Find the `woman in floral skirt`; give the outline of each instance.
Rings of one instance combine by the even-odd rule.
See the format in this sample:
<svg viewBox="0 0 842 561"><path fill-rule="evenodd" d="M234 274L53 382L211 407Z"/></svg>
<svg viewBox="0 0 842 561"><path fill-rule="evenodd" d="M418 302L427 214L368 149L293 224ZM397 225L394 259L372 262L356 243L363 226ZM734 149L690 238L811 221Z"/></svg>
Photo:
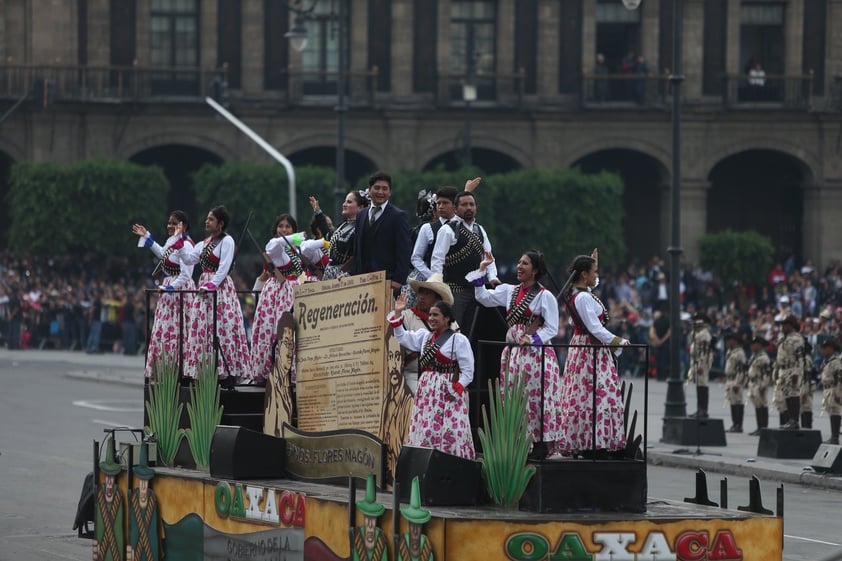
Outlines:
<svg viewBox="0 0 842 561"><path fill-rule="evenodd" d="M283 313L292 310L294 293L294 287L299 284L298 279L303 271L300 255L296 248L301 245L305 235L297 231L297 222L290 214L281 214L276 219L272 227L272 237L264 248L275 269L264 283L259 280L255 283L254 290L260 292L254 318L251 335L250 366L247 377L260 380L267 378L273 369L272 357L277 338L277 328L278 320Z"/></svg>
<svg viewBox="0 0 842 561"><path fill-rule="evenodd" d="M474 285L476 300L485 307L506 306L506 318L509 328L506 334L507 345L501 356L500 381L502 391L504 384L511 387L519 377L523 380L527 396L528 431L534 442L547 442L546 452L552 460L560 457L559 441L561 436L560 370L557 357L553 348L540 346L549 343L558 332L558 308L555 296L537 282L547 271L543 253L531 250L523 254L517 264L517 278L520 284L501 284L490 290L485 288L486 269L495 259L488 251L477 270L466 275L466 279Z"/></svg>
<svg viewBox="0 0 842 561"><path fill-rule="evenodd" d="M475 452L468 413L468 396L464 389L473 380L474 358L469 340L462 334L453 332L450 328L453 316L451 302L437 301L430 310L428 322L431 330L407 331L403 326L402 314L407 305L407 296L401 293L396 300L394 310L387 318L393 327L397 342L411 351L420 352L419 365L420 375L412 409L408 441L411 446L431 448L467 459L475 459Z"/></svg>
<svg viewBox="0 0 842 561"><path fill-rule="evenodd" d="M629 341L613 334L605 328L608 318L607 309L591 290L598 285L597 250L590 256L581 255L575 258L568 269L572 279L572 288L569 295L564 295L573 326L573 333L562 379L562 418L564 429L561 449L565 453L590 455L592 449L597 454L611 451L622 450L626 443L624 428L624 406L614 353L619 347L628 345ZM595 368L596 372L596 433L594 441L593 397Z"/></svg>
<svg viewBox="0 0 842 561"><path fill-rule="evenodd" d="M233 281L228 274L235 258L235 240L225 232L230 223L230 216L225 206L216 206L209 211L204 225L209 236L192 247L185 246L182 240L175 244L184 263L190 265L201 264L203 270L198 285L198 292L192 302L184 365L184 375L191 378L197 378L199 366L215 356L214 333L218 337L219 345L216 368L220 379L229 379L225 384L232 385L235 378L244 376L248 363L248 351L242 311ZM214 317L214 298L216 298L216 317Z"/></svg>
<svg viewBox="0 0 842 561"><path fill-rule="evenodd" d="M193 242L187 235L189 228L189 220L186 213L176 209L169 216L167 224L168 238L163 247L156 242L149 231L143 225L137 224L132 225L132 232L139 236L138 247L149 248L160 261L158 266L164 275L158 286L159 294L155 308L152 330L149 336L144 373L146 378L154 377L159 363L165 359L173 362L179 360L186 341L187 313L191 306L195 285L192 278L193 266L185 264L177 255L173 245L186 236L183 242L192 246Z"/></svg>

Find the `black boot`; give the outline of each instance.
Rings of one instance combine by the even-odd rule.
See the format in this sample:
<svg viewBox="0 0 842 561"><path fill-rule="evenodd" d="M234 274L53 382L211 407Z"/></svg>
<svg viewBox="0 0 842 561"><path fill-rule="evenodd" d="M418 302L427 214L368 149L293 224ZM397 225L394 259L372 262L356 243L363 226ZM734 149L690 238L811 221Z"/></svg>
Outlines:
<svg viewBox="0 0 842 561"><path fill-rule="evenodd" d="M731 418L732 420L732 426L726 432L733 433L742 432L741 428L739 428L740 423L739 420L739 415L738 411L739 405L733 405L733 403L730 407Z"/></svg>
<svg viewBox="0 0 842 561"><path fill-rule="evenodd" d="M782 411L784 412L779 412L779 428L784 428L787 423L789 419L789 416L787 411Z"/></svg>
<svg viewBox="0 0 842 561"><path fill-rule="evenodd" d="M757 429L748 434L754 436L759 436L761 428L764 428L763 420L764 408L760 407L761 408L755 408L756 413ZM765 411L768 413L768 410Z"/></svg>
<svg viewBox="0 0 842 561"><path fill-rule="evenodd" d="M812 411L805 411L800 414L801 422L801 427L805 429L812 429L812 418L813 416Z"/></svg>
<svg viewBox="0 0 842 561"><path fill-rule="evenodd" d="M736 426L733 432L738 433L742 433L743 431L744 406L744 404L739 404L735 406L736 408Z"/></svg>
<svg viewBox="0 0 842 561"><path fill-rule="evenodd" d="M840 424L842 424L842 416L838 415L831 415L830 417L831 437L823 443L828 444L838 445L839 443Z"/></svg>
<svg viewBox="0 0 842 561"><path fill-rule="evenodd" d="M788 415L788 421L782 428L790 430L799 430L800 406L800 397L798 396L786 398L786 403Z"/></svg>
<svg viewBox="0 0 842 561"><path fill-rule="evenodd" d="M709 389L707 386L697 386L697 411L689 417L702 419L703 418L708 418L708 411Z"/></svg>

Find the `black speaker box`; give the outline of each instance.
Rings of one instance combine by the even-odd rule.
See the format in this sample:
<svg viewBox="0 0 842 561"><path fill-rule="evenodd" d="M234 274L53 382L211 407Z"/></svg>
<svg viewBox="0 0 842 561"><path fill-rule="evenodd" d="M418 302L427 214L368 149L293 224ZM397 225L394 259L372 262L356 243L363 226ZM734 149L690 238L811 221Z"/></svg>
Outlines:
<svg viewBox="0 0 842 561"><path fill-rule="evenodd" d="M237 426L218 425L214 434L210 454L210 473L212 477L227 479L254 479L281 478L285 476L285 440Z"/></svg>
<svg viewBox="0 0 842 561"><path fill-rule="evenodd" d="M821 445L821 434L820 430L802 429L795 430L763 428L760 432L757 455L763 457L767 457L787 459L812 459Z"/></svg>
<svg viewBox="0 0 842 561"><path fill-rule="evenodd" d="M727 446L723 420L716 418L705 418L701 419L686 417L663 417L663 430L661 442L686 446Z"/></svg>
<svg viewBox="0 0 842 561"><path fill-rule="evenodd" d="M813 459L811 466L818 472L822 472L834 474L838 474L842 473L842 446L830 444L821 444L818 449Z"/></svg>
<svg viewBox="0 0 842 561"><path fill-rule="evenodd" d="M466 506L479 504L482 480L480 463L444 453L433 449L408 446L403 445L397 464L395 480L400 484L400 499L405 502L410 502L411 485L414 477L419 476L421 500L423 506Z"/></svg>

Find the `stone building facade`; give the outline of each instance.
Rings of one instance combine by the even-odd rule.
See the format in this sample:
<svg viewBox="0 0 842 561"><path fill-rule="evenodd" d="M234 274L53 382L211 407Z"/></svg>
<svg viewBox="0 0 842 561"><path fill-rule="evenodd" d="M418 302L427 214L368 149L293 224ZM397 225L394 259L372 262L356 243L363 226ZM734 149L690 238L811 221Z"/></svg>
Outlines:
<svg viewBox="0 0 842 561"><path fill-rule="evenodd" d="M489 173L520 168L580 166L587 171L612 170L624 176L627 243L631 256L665 255L669 239L671 183L670 65L672 56L673 0L643 0L638 11L627 12L617 0L14 0L0 1L0 106L4 113L23 97L27 98L0 125L0 173L22 160L69 162L102 157L164 166L178 201L189 189L189 174L205 162L272 161L254 144L214 113L202 100L210 93L225 98L232 111L296 164L332 165L337 141L336 86L339 39L347 36L349 105L345 117L346 176L352 183L374 169L422 169L470 161ZM821 264L842 256L842 120L842 0L683 0L684 94L681 155L681 235L687 258L695 261L699 236L725 228L755 229L772 237L782 256L792 253ZM301 52L292 49L284 33L299 22L308 29L308 46ZM339 32L338 2L348 2L347 34ZM764 75L748 75L759 64ZM597 54L606 64L597 68Z"/></svg>

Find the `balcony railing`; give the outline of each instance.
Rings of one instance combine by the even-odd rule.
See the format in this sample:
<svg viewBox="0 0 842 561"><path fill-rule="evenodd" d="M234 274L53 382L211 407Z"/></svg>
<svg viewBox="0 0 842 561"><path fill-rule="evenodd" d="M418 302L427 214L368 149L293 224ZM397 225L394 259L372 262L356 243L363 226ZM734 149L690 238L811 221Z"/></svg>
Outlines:
<svg viewBox="0 0 842 561"><path fill-rule="evenodd" d="M743 109L754 107L764 109L772 107L805 110L812 109L813 87L813 73L803 75L768 75L761 77L750 77L746 75L729 75L725 77L724 106L729 107L737 106Z"/></svg>
<svg viewBox="0 0 842 561"><path fill-rule="evenodd" d="M507 74L502 73L490 74L481 74L474 77L469 81L468 74L439 74L436 92L436 104L440 106L459 105L465 103L463 90L464 86L469 83L476 87L476 100L471 103L478 105L491 105L499 107L521 108L524 103L526 72L522 69L518 72Z"/></svg>
<svg viewBox="0 0 842 561"><path fill-rule="evenodd" d="M209 95L219 94L219 84L227 82L227 69L169 68L154 67L15 65L0 65L0 99L18 99L29 93L39 100L48 94L55 101L114 103L125 101L142 102L184 102L198 101ZM641 108L664 110L670 108L671 90L668 74L600 74L586 73L581 76L580 107L625 110ZM721 108L772 110L781 108L804 111L813 110L813 74L800 75L766 75L761 82L750 82L746 75L730 75L723 78ZM377 67L366 70L349 72L347 76L347 102L352 107L368 107L408 101L410 106L437 107L458 107L464 103L463 88L468 78L465 74L438 74L433 94L411 96L411 100L396 99L388 92L377 92L379 73ZM333 71L306 71L292 68L283 71L279 90L267 90L249 98L272 100L284 107L303 106L331 106L336 104L337 73ZM510 74L485 74L474 77L471 82L476 88L475 107L519 109L541 103L525 95L527 74L523 70ZM824 104L842 109L842 78L831 84L831 94Z"/></svg>
<svg viewBox="0 0 842 561"><path fill-rule="evenodd" d="M633 107L660 109L667 107L671 98L668 75L636 74L583 74L581 98L583 107L592 107L626 109Z"/></svg>
<svg viewBox="0 0 842 561"><path fill-rule="evenodd" d="M132 66L128 67L2 65L0 69L0 97L18 98L33 90L34 85L47 83L56 99L68 101L94 101L153 100L157 98L190 98L201 99L212 93L214 79L226 80L226 69L206 70L195 68L168 68Z"/></svg>
<svg viewBox="0 0 842 561"><path fill-rule="evenodd" d="M307 71L295 68L291 68L281 73L285 86L282 90L284 101L289 105L335 105L337 100L338 71ZM346 94L348 103L352 106L372 106L375 102L379 72L375 66L368 70L360 71L351 71L346 73L347 87Z"/></svg>

